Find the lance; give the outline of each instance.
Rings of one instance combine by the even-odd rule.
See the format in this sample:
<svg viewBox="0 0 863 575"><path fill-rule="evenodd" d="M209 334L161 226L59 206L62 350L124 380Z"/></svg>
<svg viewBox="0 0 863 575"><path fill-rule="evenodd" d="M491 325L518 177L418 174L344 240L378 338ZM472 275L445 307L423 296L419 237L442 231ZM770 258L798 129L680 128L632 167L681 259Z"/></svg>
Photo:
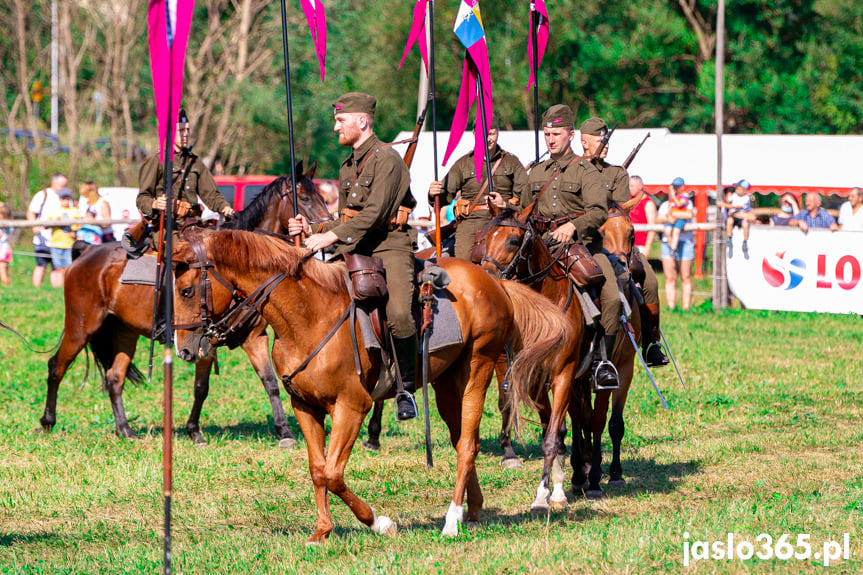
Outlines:
<svg viewBox="0 0 863 575"><path fill-rule="evenodd" d="M281 16L283 47L283 53L285 72L285 81L287 112L289 141L291 178L293 207L293 217L296 218L298 214L296 165L293 128L292 111L292 100L288 43L285 0L281 0ZM298 248L301 244L301 236L297 235L294 239L295 244Z"/></svg>
<svg viewBox="0 0 863 575"><path fill-rule="evenodd" d="M534 121L535 143L535 160L531 165L535 165L539 163L540 158L539 141L539 110L538 99L539 95L538 88L538 43L539 15L534 4L533 0L530 5L531 11L532 43L534 79Z"/></svg>
<svg viewBox="0 0 863 575"><path fill-rule="evenodd" d="M427 4L429 53L430 62L429 81L430 88L429 99L431 103L431 109L432 115L431 122L433 141L433 153L434 181L439 181L437 149L436 110L436 86L435 63L434 22L434 0L430 0ZM438 260L441 256L441 223L440 216L441 208L439 194L434 199L435 243L435 253Z"/></svg>
<svg viewBox="0 0 863 575"><path fill-rule="evenodd" d="M164 575L171 575L171 524L173 429L173 365L172 361L173 333L171 327L173 323L173 273L163 273L169 283L169 289L163 289L163 296L166 341L163 353L163 479L164 511L164 546L163 569ZM172 117L173 67L173 25L171 21L169 3L165 1L169 58L169 79L167 121L164 149L163 182L166 200L164 223L165 260L171 261L173 244L173 188L171 152L173 145L175 127ZM162 261L159 266L165 266Z"/></svg>

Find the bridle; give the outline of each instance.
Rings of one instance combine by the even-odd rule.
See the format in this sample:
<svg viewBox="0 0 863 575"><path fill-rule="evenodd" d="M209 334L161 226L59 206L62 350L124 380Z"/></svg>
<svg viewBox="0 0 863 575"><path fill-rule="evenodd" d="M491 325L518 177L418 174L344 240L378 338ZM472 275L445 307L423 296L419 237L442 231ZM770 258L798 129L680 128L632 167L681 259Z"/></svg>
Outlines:
<svg viewBox="0 0 863 575"><path fill-rule="evenodd" d="M629 243L629 252L617 251L610 252L606 251L607 255L613 256L619 260L628 269L634 246L634 234L630 234ZM629 219L627 212L620 208L616 208L615 211L609 213L606 221L610 220L617 217L626 217L628 221Z"/></svg>
<svg viewBox="0 0 863 575"><path fill-rule="evenodd" d="M553 266L560 260L564 250L559 250L553 255L552 260L547 266L536 272L532 272L530 254L535 241L539 238L539 234L534 225L532 219L528 218L526 224L514 219L508 219L497 223L495 227L510 227L524 230L525 232L520 245L516 253L509 263L505 265L493 258L484 255L481 262L488 262L495 266L500 274L500 278L506 280L515 280L525 284L534 284L543 280L550 272ZM518 270L524 262L527 267L527 277L518 278Z"/></svg>

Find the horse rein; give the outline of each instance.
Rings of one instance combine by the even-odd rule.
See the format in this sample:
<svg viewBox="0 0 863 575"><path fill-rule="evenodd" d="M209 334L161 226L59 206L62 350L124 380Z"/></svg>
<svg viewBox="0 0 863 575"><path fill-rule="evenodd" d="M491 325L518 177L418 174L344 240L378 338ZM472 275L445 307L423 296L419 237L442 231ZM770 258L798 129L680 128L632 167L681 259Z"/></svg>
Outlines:
<svg viewBox="0 0 863 575"><path fill-rule="evenodd" d="M531 285L543 280L551 271L554 265L558 263L564 251L560 249L548 265L537 272L532 272L527 254L532 246L538 233L529 219L527 225L513 220L507 220L497 225L501 227L512 227L525 230L525 235L519 248L512 260L505 266L493 258L484 255L481 262L489 262L499 270L501 279L515 279L521 283ZM517 269L523 260L528 265L528 276L524 278L517 278Z"/></svg>

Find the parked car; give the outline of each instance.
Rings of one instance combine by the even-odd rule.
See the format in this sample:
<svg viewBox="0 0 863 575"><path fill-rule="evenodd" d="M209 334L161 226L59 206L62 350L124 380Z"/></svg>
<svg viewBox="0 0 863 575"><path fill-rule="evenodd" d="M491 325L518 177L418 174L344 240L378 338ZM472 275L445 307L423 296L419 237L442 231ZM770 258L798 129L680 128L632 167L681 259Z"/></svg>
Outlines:
<svg viewBox="0 0 863 575"><path fill-rule="evenodd" d="M241 210L247 207L262 190L278 176L268 175L250 175L248 176L217 176L214 178L219 190L222 194L235 210ZM325 182L333 183L338 190L338 182L333 180L321 179L314 179L316 185Z"/></svg>
<svg viewBox="0 0 863 575"><path fill-rule="evenodd" d="M98 138L82 146L82 150L87 153L100 153L106 156L112 156L113 144L110 138ZM126 157L127 153L131 155L131 160L136 162L143 161L148 155L147 151L136 144L124 139L120 141L121 153L121 157Z"/></svg>
<svg viewBox="0 0 863 575"><path fill-rule="evenodd" d="M32 151L36 149L36 141L39 140L42 150L47 154L55 154L59 152L69 153L69 147L61 145L58 137L50 133L39 131L35 132L31 130L18 129L11 133L19 142L24 142L27 150ZM2 129L0 132L4 137L10 135L10 129Z"/></svg>

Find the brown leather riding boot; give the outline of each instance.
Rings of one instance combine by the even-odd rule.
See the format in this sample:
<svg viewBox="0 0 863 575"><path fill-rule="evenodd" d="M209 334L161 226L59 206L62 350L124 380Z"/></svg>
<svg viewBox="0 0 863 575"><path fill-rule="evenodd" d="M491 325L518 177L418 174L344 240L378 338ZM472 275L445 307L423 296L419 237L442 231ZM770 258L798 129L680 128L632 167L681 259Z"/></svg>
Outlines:
<svg viewBox="0 0 863 575"><path fill-rule="evenodd" d="M661 344L660 321L660 303L654 304L645 304L639 308L643 312L642 331L642 341L647 343L642 348L642 354L648 367L659 367L667 365L670 362L663 352Z"/></svg>

